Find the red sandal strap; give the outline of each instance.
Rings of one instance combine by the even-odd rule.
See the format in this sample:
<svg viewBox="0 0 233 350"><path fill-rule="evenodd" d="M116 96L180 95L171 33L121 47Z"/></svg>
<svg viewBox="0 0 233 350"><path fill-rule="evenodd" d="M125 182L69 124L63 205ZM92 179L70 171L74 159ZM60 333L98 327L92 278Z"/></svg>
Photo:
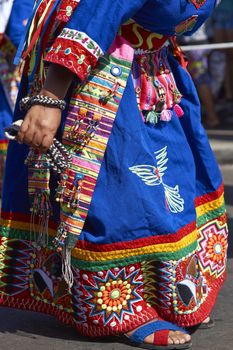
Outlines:
<svg viewBox="0 0 233 350"><path fill-rule="evenodd" d="M159 346L167 346L168 344L168 339L170 330L160 330L162 331L158 331L154 333L154 339L153 344Z"/></svg>

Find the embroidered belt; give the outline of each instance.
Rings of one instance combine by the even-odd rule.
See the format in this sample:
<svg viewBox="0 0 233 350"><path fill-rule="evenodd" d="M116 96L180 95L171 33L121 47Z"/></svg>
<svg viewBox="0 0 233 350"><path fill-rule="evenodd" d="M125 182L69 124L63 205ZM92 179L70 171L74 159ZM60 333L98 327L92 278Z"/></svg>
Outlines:
<svg viewBox="0 0 233 350"><path fill-rule="evenodd" d="M121 26L121 28L119 34L126 40L127 40L134 49L139 52L144 52L142 51L148 52L152 52L158 50L162 48L169 38L169 36L162 35L160 34L154 33L144 28L140 25L136 23L132 20L129 20L128 22Z"/></svg>

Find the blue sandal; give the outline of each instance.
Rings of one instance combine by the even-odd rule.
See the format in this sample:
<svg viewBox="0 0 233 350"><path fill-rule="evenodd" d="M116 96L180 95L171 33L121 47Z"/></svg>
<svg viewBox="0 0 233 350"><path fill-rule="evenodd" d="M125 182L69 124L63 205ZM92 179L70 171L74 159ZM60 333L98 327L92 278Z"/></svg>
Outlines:
<svg viewBox="0 0 233 350"><path fill-rule="evenodd" d="M188 335L188 332L181 328L168 322L160 320L156 320L156 321L142 325L129 336L124 335L124 338L127 344L145 349L154 350L160 350L167 349L165 350L182 349L187 349L192 346L192 342L187 342L183 344L168 344L169 331L180 331ZM145 338L154 333L154 340L153 344L148 344L144 343Z"/></svg>

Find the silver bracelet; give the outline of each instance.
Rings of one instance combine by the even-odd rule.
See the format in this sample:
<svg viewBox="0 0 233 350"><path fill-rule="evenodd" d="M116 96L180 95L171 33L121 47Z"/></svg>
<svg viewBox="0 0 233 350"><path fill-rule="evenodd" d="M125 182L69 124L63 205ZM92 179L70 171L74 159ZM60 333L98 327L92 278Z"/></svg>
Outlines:
<svg viewBox="0 0 233 350"><path fill-rule="evenodd" d="M20 102L19 101L19 106L21 111L27 111L34 105L42 105L48 107L54 108L58 108L62 110L64 110L66 106L66 102L63 100L58 99L54 99L50 97L43 95L34 95L36 96L29 97L29 96L22 98Z"/></svg>

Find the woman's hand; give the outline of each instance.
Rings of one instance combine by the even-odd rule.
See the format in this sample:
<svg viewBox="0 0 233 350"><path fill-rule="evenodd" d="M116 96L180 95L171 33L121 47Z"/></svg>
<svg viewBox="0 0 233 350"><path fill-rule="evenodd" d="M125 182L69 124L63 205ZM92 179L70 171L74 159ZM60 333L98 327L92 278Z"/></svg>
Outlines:
<svg viewBox="0 0 233 350"><path fill-rule="evenodd" d="M57 108L46 107L39 105L34 105L29 109L17 135L17 142L24 143L34 148L37 148L40 152L45 153L53 142L53 139L61 122L61 110ZM56 99L64 99L71 83L74 77L73 73L64 67L55 64L51 64L48 69L46 80L43 88L40 92L40 94Z"/></svg>
<svg viewBox="0 0 233 350"><path fill-rule="evenodd" d="M61 110L57 108L46 107L39 105L34 105L29 109L17 135L17 142L26 144L31 147L38 149L40 152L45 153L52 144L53 143L53 139L60 125L61 121Z"/></svg>

